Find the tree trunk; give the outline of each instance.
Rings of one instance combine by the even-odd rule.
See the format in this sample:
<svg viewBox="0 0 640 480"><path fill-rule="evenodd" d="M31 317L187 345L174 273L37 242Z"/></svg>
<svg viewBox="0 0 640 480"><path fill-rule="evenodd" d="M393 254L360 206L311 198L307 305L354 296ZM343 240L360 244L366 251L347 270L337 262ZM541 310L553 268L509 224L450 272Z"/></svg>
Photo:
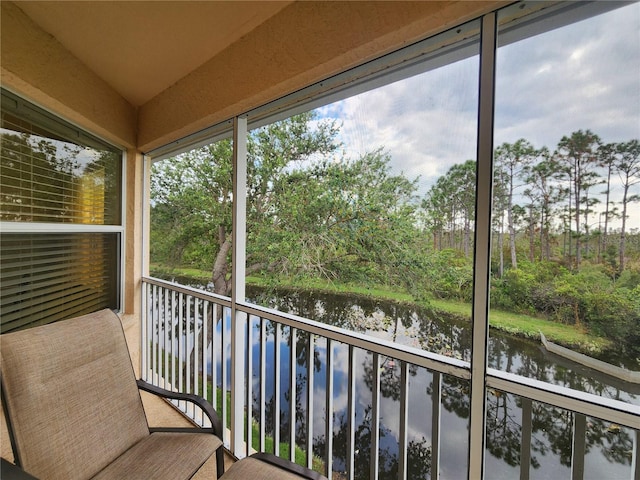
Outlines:
<svg viewBox="0 0 640 480"><path fill-rule="evenodd" d="M464 230L463 245L463 249L465 257L466 258L468 258L470 253L470 220L469 218L465 218Z"/></svg>
<svg viewBox="0 0 640 480"><path fill-rule="evenodd" d="M626 227L627 209L628 201L627 199L629 186L629 182L625 182L624 188L623 201L622 222L620 238L619 257L619 272L623 271L625 267L626 231Z"/></svg>
<svg viewBox="0 0 640 480"><path fill-rule="evenodd" d="M607 182L605 210L604 231L600 242L602 254L606 250L608 230L609 213L610 197L611 173L611 165L609 165L608 170ZM602 260L600 252L599 253L598 263L601 263Z"/></svg>
<svg viewBox="0 0 640 480"><path fill-rule="evenodd" d="M214 293L221 295L228 295L231 287L231 283L226 277L229 269L228 260L228 254L232 245L231 236L227 236L225 227L221 225L218 231L218 238L219 250L216 256L212 273L212 281L214 285ZM204 343L204 328L200 327L196 340L201 356L203 348L207 348L212 344L213 338L213 331L223 319L223 307L213 304L209 310L207 316L203 321L207 321L207 336L206 343ZM195 347L190 351L189 360L191 367L189 377L190 385L194 386L194 380L198 364L198 360L195 356ZM182 373L186 379L186 364ZM197 319L199 312L195 312L194 317ZM198 325L197 321L194 324L194 329ZM204 384L200 383L201 388L204 388Z"/></svg>
<svg viewBox="0 0 640 480"><path fill-rule="evenodd" d="M504 226L504 222L502 222L500 228L498 240L499 254L499 277L502 278L504 274L504 255L503 246Z"/></svg>
<svg viewBox="0 0 640 480"><path fill-rule="evenodd" d="M579 186L580 176L576 172L574 179L574 189L575 211L574 216L576 231L575 254L575 267L578 268L581 262L581 246L580 223L580 200L579 195L581 190Z"/></svg>
<svg viewBox="0 0 640 480"><path fill-rule="evenodd" d="M533 263L535 259L535 232L533 216L533 206L529 206L529 253L530 261Z"/></svg>
<svg viewBox="0 0 640 480"><path fill-rule="evenodd" d="M228 270L229 270L228 257L229 252L232 246L231 236L226 234L226 230L224 226L219 226L218 238L219 250L215 260L212 272L212 281L214 285L214 293L222 295L228 295L231 284L227 278Z"/></svg>
<svg viewBox="0 0 640 480"><path fill-rule="evenodd" d="M515 230L513 227L509 227L509 241L511 260L511 264L512 268L517 268L517 262L516 249L515 236L516 238Z"/></svg>

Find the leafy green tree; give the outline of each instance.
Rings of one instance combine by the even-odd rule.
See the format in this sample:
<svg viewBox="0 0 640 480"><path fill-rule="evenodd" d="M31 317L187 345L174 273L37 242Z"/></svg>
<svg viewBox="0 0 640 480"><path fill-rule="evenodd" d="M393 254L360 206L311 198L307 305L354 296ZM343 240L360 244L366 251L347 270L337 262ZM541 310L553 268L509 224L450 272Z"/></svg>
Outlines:
<svg viewBox="0 0 640 480"><path fill-rule="evenodd" d="M556 173L556 165L551 160L551 155L548 148L544 147L539 150L539 160L526 166L522 173L523 178L527 186L523 192L530 200L532 205L536 205L539 216L540 234L540 259L548 261L551 259L551 242L550 233L552 228L553 218L553 206L559 199L559 194L558 189L553 183L553 178Z"/></svg>
<svg viewBox="0 0 640 480"><path fill-rule="evenodd" d="M338 146L334 138L337 132L333 124L325 122L311 129L312 114L305 114L269 126L252 133L249 143L247 218L248 231L247 254L247 273L257 272L286 276L309 276L348 280L406 281L416 275L414 252L419 240L414 214L416 182L390 173L390 156L380 149L354 160L330 158ZM165 244L164 257L168 258L172 250L180 253L174 261L193 259L194 263L213 265L212 278L215 293L228 294L230 287L229 273L231 242L231 143L223 141L186 154L175 160L154 166L152 189L154 209L153 224L160 245Z"/></svg>
<svg viewBox="0 0 640 480"><path fill-rule="evenodd" d="M640 194L630 194L631 188L640 183L640 142L636 139L627 142L619 144L617 151L617 156L614 161L614 165L617 171L623 186L622 213L622 224L620 237L619 258L619 268L621 272L625 269L626 241L626 223L628 211L628 207L630 203L640 201Z"/></svg>
<svg viewBox="0 0 640 480"><path fill-rule="evenodd" d="M448 223L448 218L451 214L446 207L446 197L443 182L440 178L429 191L425 197L421 202L421 212L424 223L427 229L431 232L433 240L433 250L440 250L445 247L443 245L445 228Z"/></svg>
<svg viewBox="0 0 640 480"><path fill-rule="evenodd" d="M158 236L168 235L170 240L165 252L177 246L181 260L193 258L193 263L212 266L212 280L215 293L228 294L231 288L230 269L232 240L231 236L232 208L232 146L230 141L224 140L154 165L152 176L152 227ZM247 217L248 231L247 274L263 269L269 269L282 261L282 257L268 257L262 249L265 242L256 239L257 235L268 230L269 223L288 207L276 193L281 188L282 178L290 175L290 171L315 155L331 154L339 148L335 138L337 130L332 122L320 122L312 129L313 114L305 113L251 132L248 142L248 180Z"/></svg>
<svg viewBox="0 0 640 480"><path fill-rule="evenodd" d="M261 237L265 249L283 259L275 272L284 275L310 275L333 279L405 283L411 270L418 232L414 224L416 204L414 197L416 182L390 173L390 156L381 150L362 155L359 159L336 162L324 159L307 168L292 172L283 178L277 194L282 204L290 207L280 210Z"/></svg>
<svg viewBox="0 0 640 480"><path fill-rule="evenodd" d="M614 163L616 156L617 145L613 143L606 144L602 144L598 149L598 161L600 166L606 169L606 189L601 193L605 194L604 228L603 233L600 238L598 253L598 261L601 262L601 256L607 244L607 240L609 231L609 223L610 219L615 217L615 208L611 208L613 202L611 200L611 179L614 168Z"/></svg>
<svg viewBox="0 0 640 480"><path fill-rule="evenodd" d="M497 230L498 239L497 243L498 265L497 269L498 273L498 278L502 278L504 274L504 245L505 223L505 213L508 207L507 205L506 182L504 169L496 169L494 173L493 185L492 220L494 230Z"/></svg>
<svg viewBox="0 0 640 480"><path fill-rule="evenodd" d="M431 219L431 224L433 228L445 230L449 235L449 248L460 248L464 253L466 257L470 257L471 243L472 223L475 217L475 187L476 165L472 159L463 163L453 165L446 174L440 177L427 193L422 202L422 208L427 211L427 218ZM461 232L459 245L456 241L458 231Z"/></svg>
<svg viewBox="0 0 640 480"><path fill-rule="evenodd" d="M504 143L495 149L494 158L496 172L494 175L499 177L503 186L502 192L505 195L504 202L507 215L507 220L509 235L509 242L512 268L517 268L516 241L516 233L514 213L514 202L517 191L521 186L521 178L529 165L531 165L538 153L531 143L522 138L512 144Z"/></svg>
<svg viewBox="0 0 640 480"><path fill-rule="evenodd" d="M580 267L582 252L582 231L584 230L588 239L589 214L593 212L591 208L598 200L589 197L590 188L601 182L595 167L598 161L597 152L601 142L599 136L588 130L584 131L579 130L568 136L563 136L558 144L557 157L561 164L560 170L564 175L568 183L568 216L573 219L575 230L575 266ZM571 256L571 242L569 248L569 256ZM581 218L584 222L582 229Z"/></svg>
<svg viewBox="0 0 640 480"><path fill-rule="evenodd" d="M179 262L187 260L199 266L211 266L214 293L225 295L230 294L232 283L230 275L232 239L233 182L232 146L230 140L222 140L153 166L151 184L151 202L153 206L151 219L152 239L168 236L163 245L165 255L175 248L180 251ZM247 205L248 244L246 274L273 268L285 257L271 255L263 249L265 242L256 239L262 232L269 232L268 223L289 207L276 195L283 176L288 176L293 169L316 155L326 155L337 151L338 145L335 139L337 132L333 122L320 122L312 129L313 113L304 113L253 131L248 138ZM210 311L207 345L212 342L213 323L220 321L222 313L220 308L215 319ZM191 362L196 361L192 349Z"/></svg>

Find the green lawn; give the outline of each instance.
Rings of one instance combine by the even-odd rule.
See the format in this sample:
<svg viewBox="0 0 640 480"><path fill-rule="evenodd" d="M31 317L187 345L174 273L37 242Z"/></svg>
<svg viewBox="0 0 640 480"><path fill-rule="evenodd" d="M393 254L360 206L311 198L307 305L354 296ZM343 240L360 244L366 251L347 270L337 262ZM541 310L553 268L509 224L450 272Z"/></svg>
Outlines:
<svg viewBox="0 0 640 480"><path fill-rule="evenodd" d="M577 349L584 353L596 353L611 348L611 341L603 337L596 336L578 327L522 314L491 309L490 314L490 327L515 335L538 340L542 331L549 341ZM468 319L471 315L471 304L444 300L431 300L431 304L435 309L455 314Z"/></svg>

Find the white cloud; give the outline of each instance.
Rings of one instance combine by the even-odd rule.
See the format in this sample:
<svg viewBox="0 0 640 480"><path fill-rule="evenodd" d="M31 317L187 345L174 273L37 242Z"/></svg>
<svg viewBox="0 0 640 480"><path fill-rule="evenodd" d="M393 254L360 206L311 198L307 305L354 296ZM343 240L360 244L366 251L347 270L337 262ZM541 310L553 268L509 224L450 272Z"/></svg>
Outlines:
<svg viewBox="0 0 640 480"><path fill-rule="evenodd" d="M498 50L496 78L495 145L525 137L537 147L546 146L553 151L562 137L580 129L589 129L600 136L604 142L618 142L640 137L640 4L632 4L617 10L502 47ZM393 172L402 173L410 179L420 176L420 194L424 194L437 178L453 165L476 156L478 61L477 56L329 105L319 110L321 117L335 118L342 122L341 140L345 143L345 155L352 158L382 146L391 155Z"/></svg>

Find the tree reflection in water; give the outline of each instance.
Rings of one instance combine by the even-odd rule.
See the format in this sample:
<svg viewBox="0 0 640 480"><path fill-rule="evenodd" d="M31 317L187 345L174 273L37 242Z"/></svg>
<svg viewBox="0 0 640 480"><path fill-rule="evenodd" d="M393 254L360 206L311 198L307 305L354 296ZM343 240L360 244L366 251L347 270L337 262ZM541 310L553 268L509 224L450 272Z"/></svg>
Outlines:
<svg viewBox="0 0 640 480"><path fill-rule="evenodd" d="M261 297L252 292L255 303L363 333L386 333L389 339L465 360L470 358L471 335L469 326L454 320L434 320L429 312L364 298L302 292L268 293ZM534 343L493 334L490 344L490 366L525 376L612 398L622 398L637 402L637 395L558 365L551 359L545 357ZM510 478L519 471L522 434L522 398L491 389L487 396L487 451L492 458L487 462L488 473L494 470L495 478ZM569 412L533 401L532 413L531 468L550 478L566 474L571 465L573 415ZM409 402L419 405L420 412L411 412L407 455L411 479L431 478L431 416L432 373L411 365L408 370L410 379ZM381 479L396 478L399 464L399 410L401 375L399 362L381 357L380 381L381 402L379 466ZM586 464L597 463L595 471L608 472L609 478L628 477L633 447L631 431L596 419L588 419L586 439ZM369 479L373 372L372 355L359 350L357 357L355 455L356 479ZM346 404L340 400L346 390L347 373L338 353L342 347L334 342L334 368L333 465L336 472L346 469L348 433ZM314 345L314 403L315 415L313 452L324 459L326 442L324 431L326 373L325 369L326 343L321 338ZM441 384L442 422L441 433L446 436L450 421L445 412L454 413L468 428L469 408L469 381L446 376ZM306 442L306 395L308 334L298 331L296 347L297 364L296 401L296 442L303 447ZM282 409L289 409L288 369L282 360ZM288 412L281 412L281 438L289 438ZM283 328L283 355L289 340L289 328ZM458 451L455 457L466 462L467 451ZM413 419L425 417L423 425ZM273 409L273 391L268 404ZM599 455L590 459L591 451L596 451ZM268 425L273 429L273 421L269 418Z"/></svg>
<svg viewBox="0 0 640 480"><path fill-rule="evenodd" d="M434 318L430 312L368 299L326 294L294 292L260 292L250 288L249 297L256 303L359 332L372 334L446 355L466 360L470 358L471 335L468 324L451 319ZM492 332L489 345L489 366L527 377L637 404L639 392L623 382L604 382L597 375L545 353L534 343ZM490 478L512 478L519 475L522 434L522 398L491 389L487 396L487 443L486 471ZM530 468L537 473L532 477L555 478L570 476L574 419L572 413L533 401ZM441 385L441 439L439 464L442 478L465 477L468 450L469 381L443 375ZM433 374L425 369L409 366L408 410L409 422L407 453L410 479L430 478L432 459L431 424ZM633 447L632 430L587 417L585 444L585 470L590 478L629 478ZM397 478L399 459L399 410L401 376L400 363L382 357L380 374L380 479ZM355 466L357 479L369 478L373 373L372 354L356 348ZM280 439L287 443L290 434L289 415L290 407L289 376L290 328L282 327L281 359L280 412L275 412L273 364L274 324L266 321L267 369L265 412L266 435L273 437L276 413L280 420ZM334 341L333 414L333 462L335 471L345 471L347 462L347 378L346 346ZM314 411L313 452L322 459L325 452L325 433L326 340L314 338L313 364L314 374L313 397ZM295 442L306 451L307 428L308 333L298 331L296 338ZM253 416L259 420L259 398L260 366L258 321L254 319L252 326L253 350Z"/></svg>

